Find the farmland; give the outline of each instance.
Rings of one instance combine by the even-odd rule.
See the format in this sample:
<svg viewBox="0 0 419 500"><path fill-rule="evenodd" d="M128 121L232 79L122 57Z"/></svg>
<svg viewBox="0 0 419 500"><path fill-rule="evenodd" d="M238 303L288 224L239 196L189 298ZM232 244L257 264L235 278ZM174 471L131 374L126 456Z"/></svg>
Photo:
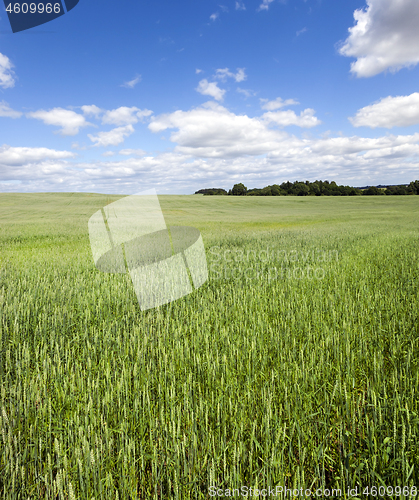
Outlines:
<svg viewBox="0 0 419 500"><path fill-rule="evenodd" d="M159 308L141 312L129 277L98 272L91 257L87 221L95 211L120 197L111 195L55 194L0 194L0 499L170 499L208 498L211 485L223 490L246 486L261 489L280 485L295 489L340 488L344 498L349 488L412 486L419 484L419 224L418 196L364 197L282 197L158 196L168 225L190 225L200 229L207 252L209 279L202 287L186 297Z"/></svg>

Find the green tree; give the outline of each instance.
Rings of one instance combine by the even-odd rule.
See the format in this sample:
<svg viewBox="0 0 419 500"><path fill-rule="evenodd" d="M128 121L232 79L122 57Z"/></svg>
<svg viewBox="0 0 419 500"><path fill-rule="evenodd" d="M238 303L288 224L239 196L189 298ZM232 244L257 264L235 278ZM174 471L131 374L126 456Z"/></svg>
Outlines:
<svg viewBox="0 0 419 500"><path fill-rule="evenodd" d="M276 185L271 186L271 192L272 196L279 196L281 195L281 191L280 186Z"/></svg>
<svg viewBox="0 0 419 500"><path fill-rule="evenodd" d="M363 191L363 195L383 195L384 193L383 191L375 186L371 186Z"/></svg>
<svg viewBox="0 0 419 500"><path fill-rule="evenodd" d="M269 186L265 187L261 190L261 195L264 196L272 196L272 194L271 187Z"/></svg>
<svg viewBox="0 0 419 500"><path fill-rule="evenodd" d="M390 186L385 190L385 194L388 195L407 195L408 193L408 188L405 186L398 185L396 186Z"/></svg>
<svg viewBox="0 0 419 500"><path fill-rule="evenodd" d="M415 181L410 182L409 188L414 194L419 195L419 180L415 180Z"/></svg>
<svg viewBox="0 0 419 500"><path fill-rule="evenodd" d="M235 184L232 189L231 194L235 196L245 196L247 193L247 187L245 186L241 183L237 184Z"/></svg>
<svg viewBox="0 0 419 500"><path fill-rule="evenodd" d="M309 186L302 182L295 181L292 191L293 196L294 195L301 196L306 196L309 194L310 190Z"/></svg>

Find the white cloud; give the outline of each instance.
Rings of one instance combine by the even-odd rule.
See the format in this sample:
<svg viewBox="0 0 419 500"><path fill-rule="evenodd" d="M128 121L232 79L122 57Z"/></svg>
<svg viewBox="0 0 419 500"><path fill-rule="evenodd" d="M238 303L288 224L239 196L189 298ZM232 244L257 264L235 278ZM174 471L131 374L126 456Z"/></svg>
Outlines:
<svg viewBox="0 0 419 500"><path fill-rule="evenodd" d="M203 70L201 69L196 69L195 72L197 74L199 74L203 72Z"/></svg>
<svg viewBox="0 0 419 500"><path fill-rule="evenodd" d="M224 12L229 12L229 10L227 6L223 5L219 5L220 9Z"/></svg>
<svg viewBox="0 0 419 500"><path fill-rule="evenodd" d="M351 64L351 72L360 77L370 77L378 74L386 70L397 71L404 67L415 65L419 62L419 2L415 0L368 0L366 9L354 10L354 18L356 23L349 31L349 35L339 51L342 55L356 58L357 60Z"/></svg>
<svg viewBox="0 0 419 500"><path fill-rule="evenodd" d="M203 187L219 186L229 189L234 183L243 182L249 187L259 187L284 181L326 179L349 185L388 184L407 182L416 179L419 168L419 134L379 137L374 139L359 137L339 137L319 139L301 139L287 133L267 129L266 124L260 120L233 114L213 102L200 109L159 116L156 129L177 123L186 135L181 139L189 147L179 145L176 150L159 154L155 156L127 157L122 160L66 161L73 153L31 148L0 148L0 183L3 191L77 191L111 193L133 193L143 190L158 187L159 193L191 193ZM190 126L191 136L187 137L186 125ZM207 115L204 111L215 113L219 117ZM211 120L208 127L205 123L206 119ZM223 135L225 130L230 133L227 137Z"/></svg>
<svg viewBox="0 0 419 500"><path fill-rule="evenodd" d="M144 122L144 119L152 115L153 113L153 111L146 109L142 109L144 110L139 110L137 113L137 117L139 118L140 122Z"/></svg>
<svg viewBox="0 0 419 500"><path fill-rule="evenodd" d="M88 116L93 116L97 117L99 115L103 112L103 110L95 105L85 105L81 107L83 113Z"/></svg>
<svg viewBox="0 0 419 500"><path fill-rule="evenodd" d="M0 117L18 118L22 116L22 113L14 110L4 101L0 101Z"/></svg>
<svg viewBox="0 0 419 500"><path fill-rule="evenodd" d="M214 21L219 17L219 13L217 12L215 13L213 13L210 17L211 20Z"/></svg>
<svg viewBox="0 0 419 500"><path fill-rule="evenodd" d="M190 111L180 111L156 117L149 125L149 129L153 132L158 132L172 128L179 129L171 134L171 141L177 143L176 152L201 157L231 157L262 154L275 150L283 135L281 132L270 130L264 121L243 115L236 115L228 111L225 107L210 101L201 106Z"/></svg>
<svg viewBox="0 0 419 500"><path fill-rule="evenodd" d="M247 77L245 73L245 68L237 68L237 73L235 74L229 71L229 68L225 68L223 69L217 69L216 71L215 78L217 78L223 81L225 81L227 77L232 78L234 78L237 83L241 82L247 79Z"/></svg>
<svg viewBox="0 0 419 500"><path fill-rule="evenodd" d="M203 95L208 95L212 97L216 100L221 101L223 100L223 97L226 91L222 89L219 88L216 82L208 82L208 79L204 79L199 82L198 86L195 90Z"/></svg>
<svg viewBox="0 0 419 500"><path fill-rule="evenodd" d="M134 88L142 79L141 75L135 75L137 76L133 79L124 83L120 86L127 88Z"/></svg>
<svg viewBox="0 0 419 500"><path fill-rule="evenodd" d="M146 117L150 116L153 112L147 109L142 110L136 107L121 107L110 111L106 111L102 119L102 124L110 124L123 126L124 125L131 125L143 120Z"/></svg>
<svg viewBox="0 0 419 500"><path fill-rule="evenodd" d="M45 148L14 147L6 145L0 146L0 166L18 166L38 162L49 159L53 159L55 160L59 159L72 158L76 156L75 153L65 151L61 151Z"/></svg>
<svg viewBox="0 0 419 500"><path fill-rule="evenodd" d="M132 134L134 130L133 126L130 124L124 127L119 127L106 132L100 132L95 136L91 134L87 134L90 140L95 143L95 146L101 147L116 146L124 142L125 138Z"/></svg>
<svg viewBox="0 0 419 500"><path fill-rule="evenodd" d="M330 138L313 141L310 147L310 151L324 157L331 156L343 158L348 155L355 155L359 158L361 153L363 159L367 153L370 157L387 157L390 155L396 155L404 150L404 156L419 155L419 134L415 134L408 136L389 136L374 138L363 138L359 136Z"/></svg>
<svg viewBox="0 0 419 500"><path fill-rule="evenodd" d="M80 128L91 125L83 116L73 111L60 108L55 108L49 111L41 110L35 112L27 113L26 117L37 119L42 121L46 124L61 127L60 134L64 136L73 136L79 133Z"/></svg>
<svg viewBox="0 0 419 500"><path fill-rule="evenodd" d="M143 156L147 153L143 150L141 149L124 149L119 151L119 154L125 156Z"/></svg>
<svg viewBox="0 0 419 500"><path fill-rule="evenodd" d="M119 107L119 108L105 112L102 119L102 124L110 124L124 126L122 125L135 124L138 122L138 117L135 115L139 108L133 107Z"/></svg>
<svg viewBox="0 0 419 500"><path fill-rule="evenodd" d="M0 52L0 87L5 88L10 88L14 87L15 83L15 75L13 69L13 65L9 58Z"/></svg>
<svg viewBox="0 0 419 500"><path fill-rule="evenodd" d="M349 119L352 124L356 127L365 126L372 128L382 127L387 128L391 128L395 126L400 126L402 127L414 125L419 123L419 93L414 93L408 96L386 97L375 103L358 110L355 116Z"/></svg>
<svg viewBox="0 0 419 500"><path fill-rule="evenodd" d="M235 5L236 10L246 10L246 8L243 2L239 1L237 1L236 0Z"/></svg>
<svg viewBox="0 0 419 500"><path fill-rule="evenodd" d="M282 127L293 125L304 128L312 128L322 123L318 118L314 116L315 110L308 108L302 111L298 117L295 112L291 110L283 111L271 111L267 112L262 115L262 119L269 123L274 123Z"/></svg>
<svg viewBox="0 0 419 500"><path fill-rule="evenodd" d="M416 179L419 168L419 133L410 135L388 135L376 138L354 137L325 137L318 139L310 135L298 137L281 128L291 125L308 128L320 123L312 109L308 108L298 114L282 108L297 102L278 98L272 101L262 100L263 111L257 116L251 117L244 114L236 114L218 103L211 101L191 110L163 114L151 119L148 127L151 132L158 133L167 130L167 136L173 142L173 150L152 156L141 149L123 149L113 152L108 150L108 146L117 146L134 131L133 124L129 123L110 131L88 136L94 145L107 148L98 152L97 161L80 161L81 147L78 155L67 151L57 151L45 148L12 148L8 146L0 147L0 185L2 191L76 191L130 193L158 186L160 193L193 192L203 187L218 186L228 188L237 182L245 182L248 187L259 187L288 180L323 179L335 180L339 183L355 185L406 182ZM367 113L370 125L378 122L392 124L392 110L402 110L397 119L410 120L409 106L417 106L417 94L386 98L368 107L373 112ZM123 116L139 117L138 113L150 117L150 111L136 109L129 114L115 114L112 119L123 120ZM98 108L87 106L84 112L99 116Z"/></svg>
<svg viewBox="0 0 419 500"><path fill-rule="evenodd" d="M279 97L274 100L270 101L267 99L260 99L261 104L261 108L268 111L272 111L285 107L292 105L296 105L300 103L299 102L293 99L288 99L284 101L284 100Z"/></svg>
<svg viewBox="0 0 419 500"><path fill-rule="evenodd" d="M167 129L177 129L170 137L171 141L177 143L175 151L184 154L200 157L219 157L230 158L249 155L261 155L277 150L284 139L290 137L285 132L271 129L269 125L278 125L282 127L293 125L308 128L318 125L320 121L314 116L314 110L306 109L298 116L292 111L267 112L260 117L251 118L246 115L236 115L217 103L210 101L201 106L186 112L180 110L170 114L165 114L154 118L149 125L149 129L153 132L160 132Z"/></svg>
<svg viewBox="0 0 419 500"><path fill-rule="evenodd" d="M263 0L262 5L261 3L258 10L268 10L269 8L270 3L271 3L275 0Z"/></svg>

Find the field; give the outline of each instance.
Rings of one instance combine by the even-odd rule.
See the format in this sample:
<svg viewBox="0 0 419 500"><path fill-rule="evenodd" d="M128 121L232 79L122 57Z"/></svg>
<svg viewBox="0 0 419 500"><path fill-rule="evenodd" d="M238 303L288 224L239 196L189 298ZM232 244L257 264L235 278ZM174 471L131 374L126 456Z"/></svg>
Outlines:
<svg viewBox="0 0 419 500"><path fill-rule="evenodd" d="M400 485L403 498L414 498L414 485L419 486L419 223L419 196L368 197L247 197L159 196L167 225L189 225L201 230L207 253L209 280L197 291L163 307L141 312L129 276L99 273L92 260L87 227L88 218L97 210L119 197L93 194L0 194L0 499L206 499L239 487L310 489L342 489L341 498L348 498L348 489L358 487L358 498L373 498L371 487L385 487L385 498L400 498ZM289 492L286 498L304 497Z"/></svg>

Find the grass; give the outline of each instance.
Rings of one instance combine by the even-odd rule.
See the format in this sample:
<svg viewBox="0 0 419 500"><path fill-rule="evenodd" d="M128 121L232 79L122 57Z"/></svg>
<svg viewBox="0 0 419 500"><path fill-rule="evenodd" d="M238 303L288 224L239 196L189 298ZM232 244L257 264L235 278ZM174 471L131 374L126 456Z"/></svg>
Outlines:
<svg viewBox="0 0 419 500"><path fill-rule="evenodd" d="M206 246L210 277L204 286L187 297L157 309L141 312L128 276L99 273L92 264L86 221L96 210L119 197L81 194L0 195L0 431L0 499L182 499L209 498L209 487L232 488L240 487L339 488L346 499L348 487L414 486L419 480L418 325L419 202L416 197L299 198L295 197L249 198L185 196L159 196L167 224L191 225L200 229Z"/></svg>

